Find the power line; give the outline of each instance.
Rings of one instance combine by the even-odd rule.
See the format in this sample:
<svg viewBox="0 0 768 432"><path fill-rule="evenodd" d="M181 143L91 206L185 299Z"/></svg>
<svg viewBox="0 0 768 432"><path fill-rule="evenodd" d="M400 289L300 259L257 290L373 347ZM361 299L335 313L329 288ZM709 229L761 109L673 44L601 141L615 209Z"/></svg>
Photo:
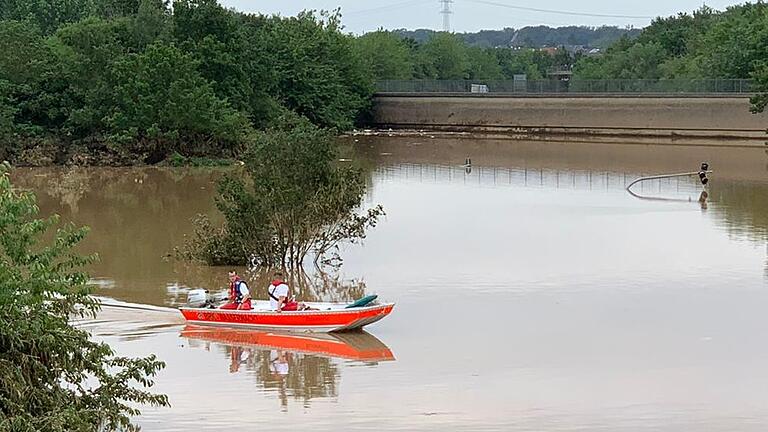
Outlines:
<svg viewBox="0 0 768 432"><path fill-rule="evenodd" d="M656 17L646 16L623 15L605 14L599 14L578 12L557 10L543 9L519 6L507 4L484 0L464 0L473 3L483 4L511 9L547 13L574 16L599 17L604 18L615 18L638 19L653 19Z"/></svg>

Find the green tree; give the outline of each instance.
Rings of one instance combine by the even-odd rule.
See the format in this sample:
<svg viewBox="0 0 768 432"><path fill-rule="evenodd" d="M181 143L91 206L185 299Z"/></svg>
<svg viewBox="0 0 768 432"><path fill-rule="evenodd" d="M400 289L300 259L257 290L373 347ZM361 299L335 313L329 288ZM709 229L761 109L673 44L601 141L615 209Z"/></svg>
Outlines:
<svg viewBox="0 0 768 432"><path fill-rule="evenodd" d="M748 78L752 72L768 58L768 4L761 2L752 4L748 3L743 5L732 7L722 14L716 23L711 26L711 30L707 32L701 37L702 43L702 49L697 53L700 58L705 70L710 78Z"/></svg>
<svg viewBox="0 0 768 432"><path fill-rule="evenodd" d="M623 39L615 45L602 57L586 57L577 63L574 69L574 75L580 79L654 79L661 78L661 72L660 67L666 58L664 50L657 42L641 43Z"/></svg>
<svg viewBox="0 0 768 432"><path fill-rule="evenodd" d="M277 78L276 99L287 108L309 119L316 125L344 130L351 128L356 118L370 106L373 89L373 77L354 48L352 36L341 33L340 13L322 13L318 16L311 12L302 12L298 16L288 18L272 17L270 22L271 28L266 44L273 53L273 68Z"/></svg>
<svg viewBox="0 0 768 432"><path fill-rule="evenodd" d="M400 37L391 32L383 30L378 30L364 35L355 39L355 44L359 57L363 58L376 80L405 80L413 77L413 66L409 48L406 42Z"/></svg>
<svg viewBox="0 0 768 432"><path fill-rule="evenodd" d="M560 47L551 57L551 67L555 69L562 70L570 70L574 63L574 59L568 51L564 47Z"/></svg>
<svg viewBox="0 0 768 432"><path fill-rule="evenodd" d="M715 11L710 7L704 6L692 14L680 13L676 16L656 18L638 37L637 41L641 43L658 43L668 56L673 57L684 56L697 50L699 46L698 40L711 26L717 18Z"/></svg>
<svg viewBox="0 0 768 432"><path fill-rule="evenodd" d="M277 79L273 69L273 55L267 43L269 28L266 18L257 16L246 16L224 8L215 1L209 0L185 0L174 2L174 36L181 48L195 57L199 64L198 69L203 77L212 83L217 96L227 100L236 109L247 114L254 125L258 127L265 127L278 110L273 96L276 91Z"/></svg>
<svg viewBox="0 0 768 432"><path fill-rule="evenodd" d="M106 18L110 18L126 16L130 16L137 13L142 2L141 0L98 0L96 3L95 8L98 13L98 15Z"/></svg>
<svg viewBox="0 0 768 432"><path fill-rule="evenodd" d="M191 56L183 53L173 45L158 42L150 46L141 55L129 55L115 65L112 84L115 94L115 100L107 120L113 139L129 147L132 151L145 154L149 162L162 160L174 151L186 154L232 153L250 130L247 120L242 115L216 96L210 84L197 72L197 64Z"/></svg>
<svg viewBox="0 0 768 432"><path fill-rule="evenodd" d="M535 50L527 49L523 50L501 49L497 49L496 54L502 73L506 79L512 79L514 75L525 74L529 80L542 79L545 75L545 71L540 70L540 64L542 64L542 53Z"/></svg>
<svg viewBox="0 0 768 432"><path fill-rule="evenodd" d="M132 51L140 51L142 46L133 44L132 18L117 18L109 20L98 18L89 18L82 21L62 27L51 40L50 44L62 71L62 75L67 81L67 87L61 96L67 101L68 116L62 127L62 134L78 140L96 136L103 141L103 136L108 130L107 118L114 103L114 90L112 74L116 63L121 61Z"/></svg>
<svg viewBox="0 0 768 432"><path fill-rule="evenodd" d="M426 42L422 44L417 52L417 61L419 78L425 78L445 80L459 80L468 78L470 65L466 46L456 35L449 33L442 32L437 33Z"/></svg>
<svg viewBox="0 0 768 432"><path fill-rule="evenodd" d="M502 69L496 56L493 49L468 48L467 53L469 61L469 68L468 79L498 80L503 78Z"/></svg>
<svg viewBox="0 0 768 432"><path fill-rule="evenodd" d="M379 206L362 213L357 212L365 189L365 182L359 170L351 166L339 164L334 136L291 113L280 120L281 128L257 132L244 157L246 175L229 175L219 183L217 207L223 213L225 224L223 229L214 228L206 219L199 220L198 231L180 254L184 258L201 259L209 262L244 265L250 263L272 266L285 266L299 270L308 255L314 255L316 263L328 256L341 241L355 242L365 237L365 229L374 225L383 211Z"/></svg>
<svg viewBox="0 0 768 432"><path fill-rule="evenodd" d="M28 22L10 21L0 21L0 50L3 54L0 58L0 80L1 84L0 97L3 101L0 105L5 105L5 136L12 131L14 135L13 139L9 139L4 153L8 156L15 154L32 140L57 130L64 122L68 115L68 101L62 94L68 86L53 50L34 24Z"/></svg>
<svg viewBox="0 0 768 432"><path fill-rule="evenodd" d="M91 258L79 256L72 248L85 236L85 230L67 226L56 229L51 241L45 242L46 234L57 225L58 218L37 219L37 208L32 194L14 190L8 176L8 165L0 167L0 430L17 431L89 431L101 429L134 430L129 418L139 414L135 404L168 405L167 398L133 386L150 387L154 384L150 378L165 365L153 356L142 359L116 357L108 345L92 341L88 333L70 325L70 318L78 316L94 316L99 306L87 287L88 276L77 269L90 262Z"/></svg>
<svg viewBox="0 0 768 432"><path fill-rule="evenodd" d="M706 6L690 14L683 13L668 18L658 18L633 41L628 38L622 38L609 48L602 57L582 58L575 69L577 78L622 78L643 79L666 78L715 78L748 78L762 63L768 55L768 46L764 42L768 36L768 5L762 2L729 7L725 12L717 12Z"/></svg>
<svg viewBox="0 0 768 432"><path fill-rule="evenodd" d="M76 22L95 13L96 9L93 0L70 0L66 1L44 0L0 0L0 20L18 20L23 21L27 20L33 23L46 34L50 34L63 24Z"/></svg>
<svg viewBox="0 0 768 432"><path fill-rule="evenodd" d="M11 150L13 146L16 128L15 123L15 117L18 111L16 101L12 99L11 90L11 85L8 81L0 79L0 160L9 160L11 155Z"/></svg>
<svg viewBox="0 0 768 432"><path fill-rule="evenodd" d="M755 90L757 90L757 94L751 97L750 102L751 103L750 108L751 112L756 114L764 112L766 107L768 104L768 63L764 63L756 67L756 71L752 72L751 77L754 81Z"/></svg>

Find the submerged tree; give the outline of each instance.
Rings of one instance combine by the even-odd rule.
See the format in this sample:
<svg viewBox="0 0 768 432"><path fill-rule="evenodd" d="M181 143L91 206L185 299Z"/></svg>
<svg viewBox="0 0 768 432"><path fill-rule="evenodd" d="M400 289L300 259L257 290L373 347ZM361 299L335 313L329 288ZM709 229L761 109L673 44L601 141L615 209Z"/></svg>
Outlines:
<svg viewBox="0 0 768 432"><path fill-rule="evenodd" d="M341 241L354 242L364 238L366 229L375 225L383 210L380 205L363 212L358 211L366 186L360 170L338 162L333 134L318 128L305 119L289 113L281 120L282 128L258 132L245 154L245 175L228 175L219 184L218 208L224 215L225 225L217 229L205 218L198 219L198 231L180 252L182 257L201 260L213 264L257 264L298 269L310 254L316 263L340 258L335 253Z"/></svg>
<svg viewBox="0 0 768 432"><path fill-rule="evenodd" d="M91 261L92 257L81 257L72 249L85 235L86 230L69 227L57 228L50 243L44 241L47 232L57 224L59 218L36 219L38 211L33 194L16 192L10 183L7 164L0 167L0 431L53 431L136 430L129 417L139 414L135 404L168 405L166 396L153 394L135 385L146 388L154 385L150 378L165 365L153 356L142 359L116 357L107 344L92 341L88 332L70 325L71 318L93 316L99 308L97 300L89 296L88 276L77 269Z"/></svg>

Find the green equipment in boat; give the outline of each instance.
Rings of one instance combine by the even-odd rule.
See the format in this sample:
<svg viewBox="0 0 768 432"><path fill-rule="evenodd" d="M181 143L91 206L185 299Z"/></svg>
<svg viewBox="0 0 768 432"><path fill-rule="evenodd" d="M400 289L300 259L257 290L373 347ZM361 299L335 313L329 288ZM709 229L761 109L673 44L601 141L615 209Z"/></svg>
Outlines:
<svg viewBox="0 0 768 432"><path fill-rule="evenodd" d="M375 295L370 295L363 297L348 305L344 307L346 308L350 308L363 307L374 301L378 296L374 294Z"/></svg>

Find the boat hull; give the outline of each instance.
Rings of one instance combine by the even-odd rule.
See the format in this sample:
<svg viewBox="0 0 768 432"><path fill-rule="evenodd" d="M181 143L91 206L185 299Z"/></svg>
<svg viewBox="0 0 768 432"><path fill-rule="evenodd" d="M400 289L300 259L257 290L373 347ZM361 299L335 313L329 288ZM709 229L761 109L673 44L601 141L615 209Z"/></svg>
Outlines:
<svg viewBox="0 0 768 432"><path fill-rule="evenodd" d="M394 303L385 304L358 308L284 312L277 312L265 310L253 310L247 311L198 308L179 308L187 322L199 325L207 325L298 332L333 332L355 330L384 318L392 311Z"/></svg>

